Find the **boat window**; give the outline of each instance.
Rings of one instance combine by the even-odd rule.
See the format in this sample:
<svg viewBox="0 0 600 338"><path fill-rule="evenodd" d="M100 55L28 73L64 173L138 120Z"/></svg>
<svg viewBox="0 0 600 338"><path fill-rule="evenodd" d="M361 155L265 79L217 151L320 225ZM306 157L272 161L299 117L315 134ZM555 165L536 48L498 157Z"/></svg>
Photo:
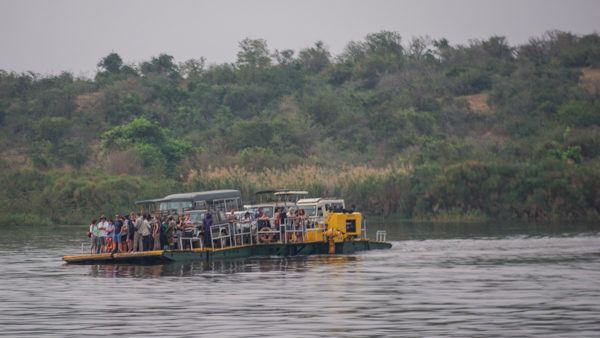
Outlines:
<svg viewBox="0 0 600 338"><path fill-rule="evenodd" d="M274 213L272 207L263 207L262 209L265 214L270 218L272 218Z"/></svg>
<svg viewBox="0 0 600 338"><path fill-rule="evenodd" d="M194 223L202 223L205 214L204 213L194 212L195 213L190 213L190 220Z"/></svg>
<svg viewBox="0 0 600 338"><path fill-rule="evenodd" d="M235 211L239 210L239 199L237 198L233 199L228 199L225 201L227 210L228 211L233 208Z"/></svg>
<svg viewBox="0 0 600 338"><path fill-rule="evenodd" d="M306 215L311 216L315 216L316 214L316 206L312 205L313 206L310 205L306 206L301 206L300 208L304 209L306 214Z"/></svg>
<svg viewBox="0 0 600 338"><path fill-rule="evenodd" d="M323 216L323 211L322 207L320 207L318 208L318 212L317 216Z"/></svg>
<svg viewBox="0 0 600 338"><path fill-rule="evenodd" d="M351 219L346 221L346 232L348 233L352 233L356 232L356 221L355 219Z"/></svg>
<svg viewBox="0 0 600 338"><path fill-rule="evenodd" d="M180 210L189 209L193 206L191 201L183 201L181 202L161 202L159 207L160 211L175 210Z"/></svg>
<svg viewBox="0 0 600 338"><path fill-rule="evenodd" d="M239 198L236 198L232 199L228 199L216 200L212 201L213 203L213 209L220 212L220 211L227 212L231 209L233 208L235 210L239 210Z"/></svg>

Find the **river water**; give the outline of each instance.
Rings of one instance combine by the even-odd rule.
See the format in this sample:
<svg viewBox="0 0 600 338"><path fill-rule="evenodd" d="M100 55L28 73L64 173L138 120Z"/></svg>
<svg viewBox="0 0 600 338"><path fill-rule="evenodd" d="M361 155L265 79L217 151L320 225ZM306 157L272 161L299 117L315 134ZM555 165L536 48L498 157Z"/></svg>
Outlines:
<svg viewBox="0 0 600 338"><path fill-rule="evenodd" d="M396 224L387 228L389 240L393 242L392 250L374 251L348 256L318 256L299 258L267 258L206 264L196 263L143 266L112 265L74 266L62 264L61 255L80 252L81 242L87 240L82 226L41 227L35 230L4 226L0 239L0 336L67 337L122 335L195 337L203 335L250 337L358 336L459 337L559 336L600 337L600 225L436 224Z"/></svg>

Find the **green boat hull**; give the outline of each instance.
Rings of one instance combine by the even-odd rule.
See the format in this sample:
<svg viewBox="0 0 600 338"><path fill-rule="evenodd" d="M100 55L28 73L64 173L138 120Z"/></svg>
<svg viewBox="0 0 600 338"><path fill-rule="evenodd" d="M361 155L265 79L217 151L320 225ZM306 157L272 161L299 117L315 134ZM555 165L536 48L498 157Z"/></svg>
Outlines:
<svg viewBox="0 0 600 338"><path fill-rule="evenodd" d="M284 257L329 254L329 243L317 242L308 243L278 243L250 245L211 250L163 250L144 252L113 254L93 254L62 257L68 264L162 264L171 262L202 261L234 259L257 257ZM379 242L364 240L335 243L335 254L350 254L362 251L385 249L391 248L391 244L386 242Z"/></svg>

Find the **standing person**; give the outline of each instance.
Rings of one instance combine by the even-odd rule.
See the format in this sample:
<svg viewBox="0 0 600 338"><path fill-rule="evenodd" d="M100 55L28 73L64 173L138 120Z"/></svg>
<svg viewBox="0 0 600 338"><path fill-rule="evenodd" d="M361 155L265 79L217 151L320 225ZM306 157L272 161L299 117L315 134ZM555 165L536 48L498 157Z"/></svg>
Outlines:
<svg viewBox="0 0 600 338"><path fill-rule="evenodd" d="M280 232L274 236L274 240L277 241L278 239L283 239L283 237L279 237L285 235L281 232L283 231L283 227L281 227L280 219L281 215L281 209L277 206L274 211L273 222L273 230L276 230Z"/></svg>
<svg viewBox="0 0 600 338"><path fill-rule="evenodd" d="M107 242L106 245L106 251L109 252L113 252L116 247L115 238L115 230L114 223L112 219L110 219L105 229L107 234L106 237Z"/></svg>
<svg viewBox="0 0 600 338"><path fill-rule="evenodd" d="M284 225L286 224L287 214L285 208L286 207L281 207L280 212L280 224Z"/></svg>
<svg viewBox="0 0 600 338"><path fill-rule="evenodd" d="M181 216L178 216L178 220L176 226L176 235L178 243L178 249L181 250L182 248L180 244L181 243L183 243L179 240L183 237L183 224L184 226L183 216L179 215Z"/></svg>
<svg viewBox="0 0 600 338"><path fill-rule="evenodd" d="M213 223L212 214L209 212L207 212L204 219L203 220L203 227L204 237L205 247L207 248L212 246L212 244L211 227Z"/></svg>
<svg viewBox="0 0 600 338"><path fill-rule="evenodd" d="M227 213L227 217L226 215L227 220L230 225L233 225L237 219L236 215L235 214L235 209L233 208L231 208L229 213Z"/></svg>
<svg viewBox="0 0 600 338"><path fill-rule="evenodd" d="M141 218L143 218L140 231L141 231L141 241L142 239L141 247L141 251L146 251L150 249L151 245L151 232L150 221L150 217L149 215L145 215Z"/></svg>
<svg viewBox="0 0 600 338"><path fill-rule="evenodd" d="M122 252L127 252L128 250L128 234L129 228L126 220L122 215L120 218L121 224L120 237L120 242L119 251Z"/></svg>
<svg viewBox="0 0 600 338"><path fill-rule="evenodd" d="M98 239L97 241L98 235L97 220L93 219L90 224L89 226L88 235L90 237L91 243L90 253L92 254L97 252L98 248Z"/></svg>
<svg viewBox="0 0 600 338"><path fill-rule="evenodd" d="M270 228L270 226L271 226L269 217L267 214L267 213L261 211L261 216L259 217L258 224L258 230L262 229L262 228L266 227Z"/></svg>
<svg viewBox="0 0 600 338"><path fill-rule="evenodd" d="M152 226L153 246L153 250L160 250L161 248L161 243L160 239L161 231L161 224L160 217L158 217L154 216L153 219Z"/></svg>
<svg viewBox="0 0 600 338"><path fill-rule="evenodd" d="M242 222L245 223L250 223L252 221L252 217L249 211L246 211L242 218Z"/></svg>
<svg viewBox="0 0 600 338"><path fill-rule="evenodd" d="M168 227L166 233L166 241L170 250L174 248L174 236L176 229L177 225L172 216L169 216L168 221Z"/></svg>
<svg viewBox="0 0 600 338"><path fill-rule="evenodd" d="M116 251L121 251L121 234L122 222L121 217L118 213L116 216L115 214L114 229L113 237L114 239L114 244Z"/></svg>
<svg viewBox="0 0 600 338"><path fill-rule="evenodd" d="M183 237L187 240L182 243L182 248L185 248L188 243L190 245L190 249L194 249L190 241L189 242L189 238L192 238L194 233L194 225L192 221L188 218L186 218L183 227Z"/></svg>
<svg viewBox="0 0 600 338"><path fill-rule="evenodd" d="M277 219L277 221L279 225L280 235L280 239L283 241L287 240L286 233L287 230L286 225L286 214L285 207L280 207Z"/></svg>
<svg viewBox="0 0 600 338"><path fill-rule="evenodd" d="M135 214L132 213L130 217L128 214L126 217L126 223L128 227L127 245L128 249L129 252L133 252L134 235L136 231L134 224L131 217Z"/></svg>
<svg viewBox="0 0 600 338"><path fill-rule="evenodd" d="M168 222L168 218L163 216L160 228L160 241L161 249L164 249L167 245L167 240Z"/></svg>
<svg viewBox="0 0 600 338"><path fill-rule="evenodd" d="M273 218L274 224L274 228L278 230L280 226L280 218L281 212L280 214L280 209L278 206L276 209L275 207L275 212Z"/></svg>
<svg viewBox="0 0 600 338"><path fill-rule="evenodd" d="M257 225L257 229L259 230L265 226L263 217L264 215L263 208L261 207L259 207L256 212L254 216L255 221L256 219Z"/></svg>
<svg viewBox="0 0 600 338"><path fill-rule="evenodd" d="M305 229L304 230L305 224L305 219L306 215L304 209L300 209L298 213L298 217L299 217L298 221L297 230L298 231L297 236L297 241L302 242L303 242Z"/></svg>
<svg viewBox="0 0 600 338"><path fill-rule="evenodd" d="M246 211L242 217L241 220L241 224L243 231L243 232L247 232L250 234L243 236L243 241L244 243L248 243L252 241L252 216L249 211Z"/></svg>
<svg viewBox="0 0 600 338"><path fill-rule="evenodd" d="M239 231L240 230L235 227L235 223L237 220L237 218L235 214L235 209L231 208L229 212L226 214L226 218L228 223L229 229L229 233L234 235L232 240L237 241L238 238L235 236Z"/></svg>
<svg viewBox="0 0 600 338"><path fill-rule="evenodd" d="M98 243L100 248L99 253L107 251L106 250L106 242L108 223L106 220L106 217L102 215L98 224L99 235L98 236Z"/></svg>
<svg viewBox="0 0 600 338"><path fill-rule="evenodd" d="M295 227L294 225L295 221L296 213L295 209L292 207L290 207L286 216L287 228L285 228L290 230L290 232L286 233L286 240L289 241L293 238L292 237L293 231Z"/></svg>
<svg viewBox="0 0 600 338"><path fill-rule="evenodd" d="M133 244L133 251L143 251L143 241L141 231L140 232L143 221L143 219L142 215L138 215L134 213L133 214L134 231Z"/></svg>

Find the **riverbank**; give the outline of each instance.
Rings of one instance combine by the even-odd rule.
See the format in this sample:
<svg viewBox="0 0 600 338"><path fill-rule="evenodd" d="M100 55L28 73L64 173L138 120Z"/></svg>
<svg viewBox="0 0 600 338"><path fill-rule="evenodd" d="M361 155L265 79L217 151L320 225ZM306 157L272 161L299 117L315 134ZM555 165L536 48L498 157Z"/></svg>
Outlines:
<svg viewBox="0 0 600 338"><path fill-rule="evenodd" d="M600 220L600 166L596 164L576 165L560 162L544 162L533 164L514 164L474 161L467 161L445 167L426 165L416 167L404 166L390 166L379 168L364 166L349 166L337 168L304 165L280 169L266 169L259 171L251 171L238 167L215 168L193 171L180 180L150 176L110 175L98 172L70 171L6 170L0 174L0 219L4 224L15 223L32 225L42 223L84 224L101 214L112 215L133 210L135 200L158 197L177 192L232 188L241 190L245 201L249 201L255 191L269 187L308 190L311 196L339 196L344 198L348 205L355 205L356 209L371 215L394 215L414 221L469 222L512 219L529 221Z"/></svg>

